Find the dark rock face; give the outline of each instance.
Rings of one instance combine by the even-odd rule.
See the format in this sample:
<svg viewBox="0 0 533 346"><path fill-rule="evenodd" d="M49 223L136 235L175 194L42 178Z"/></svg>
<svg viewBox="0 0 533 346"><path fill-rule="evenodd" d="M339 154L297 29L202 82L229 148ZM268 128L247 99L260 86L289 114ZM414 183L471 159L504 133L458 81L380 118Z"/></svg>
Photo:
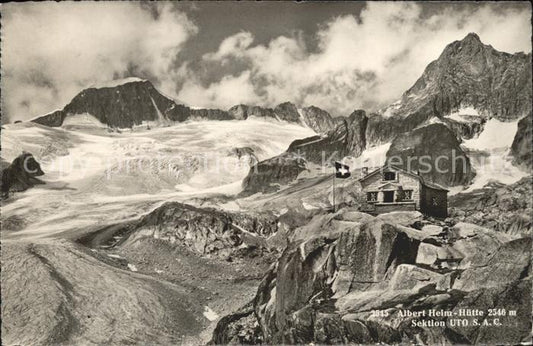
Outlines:
<svg viewBox="0 0 533 346"><path fill-rule="evenodd" d="M33 120L33 122L54 127L61 126L65 118L70 115L87 113L94 116L103 123L111 127L124 128L140 125L144 121L167 121L182 122L188 119L229 120L236 118L229 112L217 109L192 109L186 106L178 104L160 93L149 81L135 81L112 87L86 89L79 93L64 109Z"/></svg>
<svg viewBox="0 0 533 346"><path fill-rule="evenodd" d="M275 114L273 109L269 108L265 108L257 106L250 106L240 104L242 105L237 105L232 107L227 111L232 114L235 119L240 119L244 120L252 116L258 117L271 118L275 118Z"/></svg>
<svg viewBox="0 0 533 346"><path fill-rule="evenodd" d="M246 105L240 104L241 105L236 105L232 107L228 110L229 113L233 115L235 119L242 120L244 120L248 118L248 108L250 108Z"/></svg>
<svg viewBox="0 0 533 346"><path fill-rule="evenodd" d="M366 113L362 110L356 110L347 118L342 118L342 123L333 130L327 133L325 137L315 136L304 139L295 141L288 147L288 152L298 152L303 155L306 160L320 164L335 160L339 160L346 156L358 157L362 152L366 145L365 131L367 123Z"/></svg>
<svg viewBox="0 0 533 346"><path fill-rule="evenodd" d="M287 184L295 180L302 171L306 170L305 161L299 158L294 156L290 153L285 153L260 162L251 167L242 184L243 188L242 195L249 195L258 192L273 192L279 190L280 184Z"/></svg>
<svg viewBox="0 0 533 346"><path fill-rule="evenodd" d="M53 127L57 127L61 126L66 116L66 114L63 110L59 110L48 114L32 120L32 122L34 122L43 125Z"/></svg>
<svg viewBox="0 0 533 346"><path fill-rule="evenodd" d="M340 343L386 344L401 343L434 344L464 343L505 344L519 343L529 338L531 305L530 272L531 238L511 239L475 225L462 224L452 229L441 229L445 236L438 232L427 232L366 217L357 218L357 212L340 212L334 215L322 216L314 222L315 226L325 231L321 234L297 240L289 245L261 282L254 300L255 315L262 331L262 342L271 344ZM514 323L509 316L504 318L509 323L502 333L495 333L492 326L451 327L446 316L431 318L436 321L442 322L442 326L412 326L412 321L420 318L399 316L399 311L405 309L410 311L476 309L484 310L485 316L478 321L485 321L488 309L503 308L517 310ZM445 270L436 262L427 262L427 248L434 248L444 260L460 256L458 270L451 267ZM374 315L371 310L386 310L386 315ZM464 317L471 320L475 317Z"/></svg>
<svg viewBox="0 0 533 346"><path fill-rule="evenodd" d="M511 153L514 157L514 163L519 165L523 165L529 169L531 169L533 165L532 148L532 133L533 121L532 112L529 115L521 119L518 123L518 127L517 132L513 141L511 148Z"/></svg>
<svg viewBox="0 0 533 346"><path fill-rule="evenodd" d="M314 106L310 106L302 109L302 116L306 125L312 129L317 133L325 133L335 128L337 125L335 121L328 112L319 108Z"/></svg>
<svg viewBox="0 0 533 346"><path fill-rule="evenodd" d="M398 136L394 139L387 153L387 162L413 172L419 171L421 175L425 180L446 186L454 186L467 184L474 178L474 173L469 159L460 147L460 144L455 135L449 128L442 124L437 124L428 125L417 129L409 133L405 133Z"/></svg>
<svg viewBox="0 0 533 346"><path fill-rule="evenodd" d="M389 117L378 114L375 114L369 117L368 126L366 130L366 137L369 144L377 144L389 142L399 134L411 131L430 119L436 115L431 104L425 104L420 106L413 111L409 110L407 114L401 113Z"/></svg>
<svg viewBox="0 0 533 346"><path fill-rule="evenodd" d="M251 116L276 119L299 124L303 123L318 133L324 133L335 128L336 124L335 122L329 113L315 106L306 107L301 110L301 114L295 105L290 102L285 102L278 105L273 109L256 106L250 106L241 104L232 107L227 111L236 119L244 120Z"/></svg>
<svg viewBox="0 0 533 346"><path fill-rule="evenodd" d="M249 303L234 313L223 317L217 324L216 328L213 332L213 336L211 340L208 344L212 345L243 344L261 344L263 340L261 331L256 321L254 314L254 309L253 305Z"/></svg>
<svg viewBox="0 0 533 346"><path fill-rule="evenodd" d="M296 107L293 103L287 102L283 103L282 103L275 107L274 111L280 120L285 120L285 121L297 123L300 122L300 115Z"/></svg>
<svg viewBox="0 0 533 346"><path fill-rule="evenodd" d="M484 45L476 34L470 33L463 40L453 42L446 47L439 59L429 65L423 75L405 95L405 97L419 95L423 92L434 92L433 103L437 112L441 114L447 114L463 105L470 105L483 112L500 120L509 120L519 118L531 112L531 55L522 53L512 54L497 51L489 45Z"/></svg>
<svg viewBox="0 0 533 346"><path fill-rule="evenodd" d="M23 153L15 159L13 161L8 167L2 167L2 188L1 186L2 193L2 197L7 197L10 192L19 192L24 191L38 184L44 184L44 182L35 177L45 175L39 164L30 153Z"/></svg>
<svg viewBox="0 0 533 346"><path fill-rule="evenodd" d="M474 138L478 135L483 131L486 120L485 118L475 117L468 121L462 122L447 118L442 118L441 121L451 129L455 133L458 140L466 139L465 140Z"/></svg>
<svg viewBox="0 0 533 346"><path fill-rule="evenodd" d="M232 115L228 112L222 110L216 109L191 109L190 112L190 117L193 118L199 118L205 120L229 120L234 119L233 115Z"/></svg>
<svg viewBox="0 0 533 346"><path fill-rule="evenodd" d="M510 185L490 185L478 190L468 193L461 193L450 197L449 204L451 207L449 211L449 217L454 220L468 222L483 226L494 230L500 232L512 234L531 234L531 217L533 210L531 197L533 193L531 178L525 178L514 184Z"/></svg>
<svg viewBox="0 0 533 346"><path fill-rule="evenodd" d="M243 244L248 247L259 248L266 248L266 244L263 236L267 236L276 232L277 228L277 220L272 216L265 215L255 216L247 214L231 213L209 208L197 208L193 206L176 202L169 202L143 217L136 223L130 227L129 235L120 246L135 246L135 243L146 237L155 238L188 247L193 251L202 255L225 257L234 253Z"/></svg>
<svg viewBox="0 0 533 346"><path fill-rule="evenodd" d="M175 121L183 121L189 117L190 109L182 105L178 105L172 100L159 93L149 81L135 81L113 87L95 88L85 89L73 98L71 102L61 111L39 118L33 121L49 126L60 126L58 119L73 114L80 114L87 113L93 115L101 122L110 126L123 128L141 124L144 121L155 121L159 119L167 119Z"/></svg>

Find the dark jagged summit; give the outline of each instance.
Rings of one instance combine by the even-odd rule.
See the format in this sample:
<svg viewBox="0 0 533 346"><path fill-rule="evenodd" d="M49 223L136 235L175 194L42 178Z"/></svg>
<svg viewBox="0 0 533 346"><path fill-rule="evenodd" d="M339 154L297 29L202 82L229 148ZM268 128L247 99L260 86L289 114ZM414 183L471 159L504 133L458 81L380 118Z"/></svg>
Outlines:
<svg viewBox="0 0 533 346"><path fill-rule="evenodd" d="M67 116L86 113L92 115L101 122L111 127L119 127L124 128L142 124L143 121L153 121L162 120L183 121L189 117L190 109L183 105L179 105L159 92L149 80L128 80L123 84L85 89L75 96L70 103L60 110L33 120L34 122L49 126L60 126Z"/></svg>

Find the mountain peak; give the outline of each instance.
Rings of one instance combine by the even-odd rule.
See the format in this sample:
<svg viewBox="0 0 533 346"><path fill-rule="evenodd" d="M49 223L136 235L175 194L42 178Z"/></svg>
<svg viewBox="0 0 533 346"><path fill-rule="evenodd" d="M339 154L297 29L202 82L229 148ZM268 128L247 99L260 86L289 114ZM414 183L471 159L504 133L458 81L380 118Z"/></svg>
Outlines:
<svg viewBox="0 0 533 346"><path fill-rule="evenodd" d="M91 85L89 88L111 88L130 83L143 82L148 82L151 84L148 80L143 79L135 77L127 77L129 78L118 79L104 82Z"/></svg>
<svg viewBox="0 0 533 346"><path fill-rule="evenodd" d="M472 32L471 32L465 36L461 42L469 42L482 43L479 37L476 33Z"/></svg>

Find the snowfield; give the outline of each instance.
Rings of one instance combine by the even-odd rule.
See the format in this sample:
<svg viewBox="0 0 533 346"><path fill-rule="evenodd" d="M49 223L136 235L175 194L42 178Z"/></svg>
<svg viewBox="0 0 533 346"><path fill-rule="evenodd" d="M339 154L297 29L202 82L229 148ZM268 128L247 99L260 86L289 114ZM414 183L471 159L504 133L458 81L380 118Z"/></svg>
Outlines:
<svg viewBox="0 0 533 346"><path fill-rule="evenodd" d="M42 178L47 184L13 195L2 207L4 229L18 230L16 234L3 234L8 237L42 237L67 231L74 232L135 218L140 214L151 210L164 201L189 199L218 194L235 194L241 191L241 181L248 173L251 163L283 153L293 140L313 135L312 129L292 124L257 119L222 121L206 121L188 122L168 127L159 127L149 130L139 128L118 133L110 133L104 128L89 125L95 121L88 115L81 115L71 121L70 125L86 125L85 131L73 131L63 128L53 128L31 123L7 124L2 132L2 159L9 162L26 150L34 155L45 173ZM238 148L252 148L253 155L240 152Z"/></svg>
<svg viewBox="0 0 533 346"><path fill-rule="evenodd" d="M452 120L454 120L460 122L467 122L467 120L462 116L481 116L478 111L474 108L470 106L466 106L468 107L463 107L454 112L453 112L447 116L446 117Z"/></svg>
<svg viewBox="0 0 533 346"><path fill-rule="evenodd" d="M478 137L466 141L461 145L466 151L476 172L476 176L473 182L466 190L460 191L457 188L452 190L453 193L460 192L466 192L483 187L488 183L492 181L499 182L505 184L513 184L529 174L522 170L512 164L512 158L510 154L510 149L518 128L518 120L511 122L503 122L493 118L487 121L483 130Z"/></svg>

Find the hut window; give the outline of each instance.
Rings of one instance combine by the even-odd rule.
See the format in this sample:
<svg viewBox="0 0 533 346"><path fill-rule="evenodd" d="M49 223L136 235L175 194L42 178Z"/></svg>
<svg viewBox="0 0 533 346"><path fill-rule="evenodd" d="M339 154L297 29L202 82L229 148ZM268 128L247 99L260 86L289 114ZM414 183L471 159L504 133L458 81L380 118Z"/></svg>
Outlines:
<svg viewBox="0 0 533 346"><path fill-rule="evenodd" d="M403 199L406 200L412 200L413 198L412 196L413 190L404 190L403 192L404 194Z"/></svg>
<svg viewBox="0 0 533 346"><path fill-rule="evenodd" d="M368 192L367 195L367 201L370 202L377 202L377 200L378 192Z"/></svg>
<svg viewBox="0 0 533 346"><path fill-rule="evenodd" d="M396 179L396 173L394 172L385 172L384 175L384 180L389 181L397 180Z"/></svg>

